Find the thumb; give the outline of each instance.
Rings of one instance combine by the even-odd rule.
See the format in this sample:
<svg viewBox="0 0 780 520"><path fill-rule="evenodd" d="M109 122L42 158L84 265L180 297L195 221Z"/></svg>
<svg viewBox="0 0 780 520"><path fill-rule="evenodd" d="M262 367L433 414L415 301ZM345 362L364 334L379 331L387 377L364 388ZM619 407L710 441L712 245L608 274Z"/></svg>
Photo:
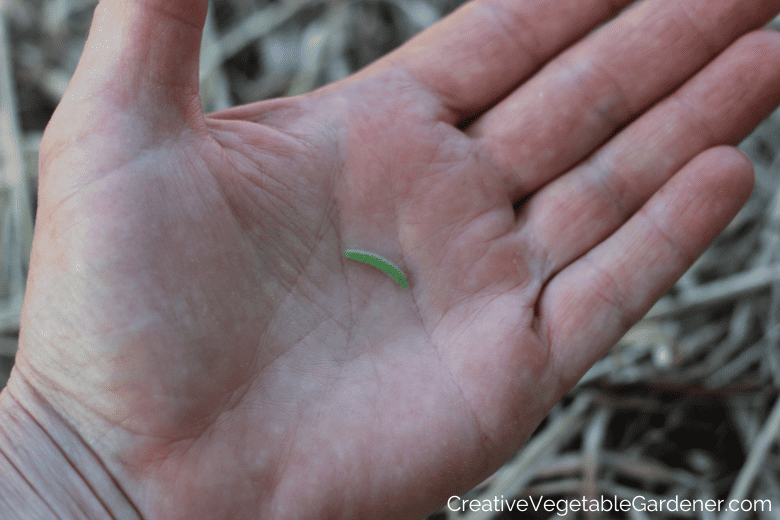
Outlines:
<svg viewBox="0 0 780 520"><path fill-rule="evenodd" d="M164 117L168 124L177 123L170 118L181 117L192 122L192 116L201 116L198 89L199 84L198 71L200 42L208 7L208 0L101 0L95 11L89 35L81 58L63 101L88 104L94 110L96 102L105 104L108 110L129 110L152 123L158 123Z"/></svg>

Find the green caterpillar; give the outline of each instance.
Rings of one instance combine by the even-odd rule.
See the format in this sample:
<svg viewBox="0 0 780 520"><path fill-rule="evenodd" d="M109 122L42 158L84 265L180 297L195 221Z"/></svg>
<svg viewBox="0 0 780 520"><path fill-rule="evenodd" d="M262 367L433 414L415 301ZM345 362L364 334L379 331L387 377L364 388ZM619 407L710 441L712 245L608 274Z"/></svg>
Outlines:
<svg viewBox="0 0 780 520"><path fill-rule="evenodd" d="M378 255L364 251L358 250L348 250L344 252L344 256L349 259L359 261L375 267L379 269L392 278L399 284L401 288L408 288L408 283L404 274L400 269L391 262L384 258Z"/></svg>

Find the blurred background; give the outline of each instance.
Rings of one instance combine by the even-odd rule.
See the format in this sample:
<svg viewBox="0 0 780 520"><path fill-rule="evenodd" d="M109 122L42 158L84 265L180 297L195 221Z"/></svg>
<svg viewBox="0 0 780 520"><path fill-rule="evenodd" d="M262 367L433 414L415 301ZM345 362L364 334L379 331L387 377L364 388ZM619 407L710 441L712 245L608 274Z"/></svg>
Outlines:
<svg viewBox="0 0 780 520"><path fill-rule="evenodd" d="M776 112L739 146L756 165L756 187L750 201L708 251L674 287L553 410L528 443L505 467L463 498L523 497L636 499L720 499L744 500L743 508L764 510L740 512L706 511L665 513L632 509L626 512L471 512L460 514L445 509L430 518L573 519L701 519L705 520L780 519L780 453L776 443L780 429L780 217L780 113ZM375 60L456 8L462 0L212 0L201 53L201 96L206 112L262 99L299 94L344 77ZM0 333L0 387L4 386L13 365L36 207L37 155L42 132L63 94L83 48L96 2L92 0L0 0ZM780 28L780 18L769 26Z"/></svg>

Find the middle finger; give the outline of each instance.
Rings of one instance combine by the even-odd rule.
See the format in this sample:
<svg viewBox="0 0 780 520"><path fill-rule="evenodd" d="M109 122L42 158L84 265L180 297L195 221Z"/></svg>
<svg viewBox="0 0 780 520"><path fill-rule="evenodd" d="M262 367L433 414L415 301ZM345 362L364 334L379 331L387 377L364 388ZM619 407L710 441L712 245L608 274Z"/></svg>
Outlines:
<svg viewBox="0 0 780 520"><path fill-rule="evenodd" d="M645 0L555 58L535 76L477 120L467 130L467 134L482 141L488 159L505 178L509 195L516 200L536 190L578 163L617 130L681 84L743 33L766 24L780 9L780 1L709 0L705 1L679 0Z"/></svg>

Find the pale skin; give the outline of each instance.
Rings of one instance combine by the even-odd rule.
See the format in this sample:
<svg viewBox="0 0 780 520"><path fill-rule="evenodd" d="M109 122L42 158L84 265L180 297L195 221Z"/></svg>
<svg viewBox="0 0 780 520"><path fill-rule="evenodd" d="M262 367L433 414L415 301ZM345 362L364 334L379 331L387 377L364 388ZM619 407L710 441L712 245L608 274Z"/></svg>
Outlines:
<svg viewBox="0 0 780 520"><path fill-rule="evenodd" d="M739 210L753 188L749 159L731 147L780 103L780 37L758 29L780 11L780 0L648 0L590 35L629 2L617 0L476 0L357 75L306 96L262 102L203 116L198 95L198 47L207 4L199 0L102 0L80 65L41 143L39 205L16 368L0 400L1 517L29 509L56 518L234 519L415 518L430 513L492 473L518 449L557 400L667 290ZM347 248L375 252L401 268L410 283L405 290L376 268L343 258Z"/></svg>

